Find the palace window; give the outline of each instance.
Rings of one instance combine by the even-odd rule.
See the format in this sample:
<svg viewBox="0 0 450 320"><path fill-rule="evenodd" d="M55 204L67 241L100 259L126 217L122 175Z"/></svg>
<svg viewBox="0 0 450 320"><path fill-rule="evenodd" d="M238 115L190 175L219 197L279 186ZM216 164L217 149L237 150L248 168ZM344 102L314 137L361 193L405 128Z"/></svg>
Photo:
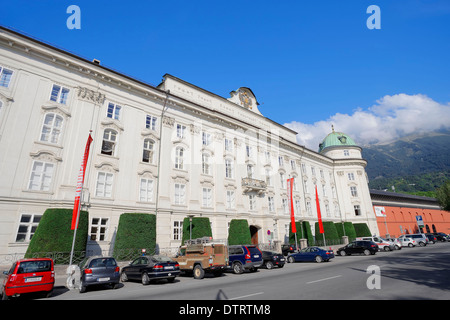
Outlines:
<svg viewBox="0 0 450 320"><path fill-rule="evenodd" d="M16 236L16 238L15 242L26 242L30 241L35 232L42 217L42 214L22 214L20 220L19 227Z"/></svg>
<svg viewBox="0 0 450 320"><path fill-rule="evenodd" d="M54 113L47 113L45 116L44 121L41 132L40 141L47 142L55 144L58 144L62 126L63 122L63 118L61 116Z"/></svg>
<svg viewBox="0 0 450 320"><path fill-rule="evenodd" d="M54 170L54 164L40 161L34 161L32 167L28 188L29 190L44 191L49 191L52 178Z"/></svg>
<svg viewBox="0 0 450 320"><path fill-rule="evenodd" d="M112 196L112 191L113 179L114 175L112 173L102 172L98 172L96 185L95 194L98 197L111 198Z"/></svg>
<svg viewBox="0 0 450 320"><path fill-rule="evenodd" d="M107 113L107 117L115 120L119 120L121 108L121 106L110 102L108 105Z"/></svg>
<svg viewBox="0 0 450 320"><path fill-rule="evenodd" d="M142 161L148 163L153 163L153 156L154 150L153 152L154 146L154 141L150 139L145 139L144 141L143 152L143 156Z"/></svg>
<svg viewBox="0 0 450 320"><path fill-rule="evenodd" d="M0 67L0 86L8 88L13 73L14 72L1 66Z"/></svg>
<svg viewBox="0 0 450 320"><path fill-rule="evenodd" d="M116 151L117 137L117 133L115 130L109 129L105 129L104 132L102 144L101 154L114 156Z"/></svg>
<svg viewBox="0 0 450 320"><path fill-rule="evenodd" d="M70 90L67 88L54 84L52 88L50 99L52 101L65 105L67 102L68 95Z"/></svg>

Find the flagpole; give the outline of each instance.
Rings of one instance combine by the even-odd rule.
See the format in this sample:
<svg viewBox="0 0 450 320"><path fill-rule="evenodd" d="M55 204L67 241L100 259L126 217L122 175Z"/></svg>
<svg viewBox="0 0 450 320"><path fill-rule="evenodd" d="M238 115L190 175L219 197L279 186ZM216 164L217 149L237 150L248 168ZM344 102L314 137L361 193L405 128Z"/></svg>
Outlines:
<svg viewBox="0 0 450 320"><path fill-rule="evenodd" d="M73 256L75 243L78 226L79 222L80 210L81 204L81 200L78 205L77 214L76 222L74 232L72 246L70 256L69 266L72 265Z"/></svg>

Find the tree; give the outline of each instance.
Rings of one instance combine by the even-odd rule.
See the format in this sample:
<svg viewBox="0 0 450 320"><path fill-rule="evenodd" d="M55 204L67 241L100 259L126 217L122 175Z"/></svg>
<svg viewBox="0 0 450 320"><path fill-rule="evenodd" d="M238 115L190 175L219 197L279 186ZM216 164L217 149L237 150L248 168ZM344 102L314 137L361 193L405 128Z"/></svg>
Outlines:
<svg viewBox="0 0 450 320"><path fill-rule="evenodd" d="M450 211L450 180L447 180L441 187L436 190L436 197L439 202L439 203L443 210Z"/></svg>

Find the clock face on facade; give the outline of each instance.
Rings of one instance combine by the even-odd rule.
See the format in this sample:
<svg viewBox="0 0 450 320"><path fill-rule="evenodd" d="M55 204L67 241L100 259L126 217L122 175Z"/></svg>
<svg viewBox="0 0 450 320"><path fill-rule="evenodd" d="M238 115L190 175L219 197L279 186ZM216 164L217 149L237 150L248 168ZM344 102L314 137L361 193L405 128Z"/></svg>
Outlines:
<svg viewBox="0 0 450 320"><path fill-rule="evenodd" d="M246 91L240 91L239 94L239 98L244 107L248 109L252 109L252 101L249 95Z"/></svg>

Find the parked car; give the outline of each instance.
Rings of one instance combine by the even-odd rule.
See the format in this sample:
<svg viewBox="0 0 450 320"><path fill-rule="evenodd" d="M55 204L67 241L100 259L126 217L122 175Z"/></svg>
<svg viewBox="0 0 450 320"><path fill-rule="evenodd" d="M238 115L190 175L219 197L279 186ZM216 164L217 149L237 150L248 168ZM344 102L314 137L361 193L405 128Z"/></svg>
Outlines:
<svg viewBox="0 0 450 320"><path fill-rule="evenodd" d="M86 291L87 287L93 286L104 285L110 285L111 288L116 289L120 282L120 275L119 273L120 269L115 259L111 257L93 256L85 258L79 265L80 267L80 285L79 292L82 293Z"/></svg>
<svg viewBox="0 0 450 320"><path fill-rule="evenodd" d="M404 237L400 236L400 237L396 239L403 245L401 246L415 247L417 244L416 240L412 239L413 238Z"/></svg>
<svg viewBox="0 0 450 320"><path fill-rule="evenodd" d="M285 257L286 256L290 253L296 252L297 250L296 245L292 244L286 244L282 245L282 253Z"/></svg>
<svg viewBox="0 0 450 320"><path fill-rule="evenodd" d="M427 233L425 234L427 238L429 241L430 242L434 244L437 242L437 237L434 235L430 233Z"/></svg>
<svg viewBox="0 0 450 320"><path fill-rule="evenodd" d="M120 276L121 281L125 282L132 279L141 281L143 285L148 285L153 280L166 279L170 282L173 282L180 272L178 261L177 262L168 257L160 255L154 255L152 256L142 256L135 259L127 266L123 267Z"/></svg>
<svg viewBox="0 0 450 320"><path fill-rule="evenodd" d="M181 272L186 274L193 275L194 279L203 279L206 272L207 273L211 273L215 276L219 276L228 268L228 246L224 243L219 243L208 237L203 237L203 238L188 240L184 246L181 246L177 256L173 259L179 263L180 269Z"/></svg>
<svg viewBox="0 0 450 320"><path fill-rule="evenodd" d="M354 240L362 241L360 240L367 241L371 241L375 242L378 246L380 250L387 251L393 251L395 248L394 244L378 236L373 236L369 237L359 237Z"/></svg>
<svg viewBox="0 0 450 320"><path fill-rule="evenodd" d="M44 293L46 297L49 297L52 293L55 281L54 263L52 259L46 258L31 258L29 259L22 259L14 262L9 270L3 272L6 276L2 285L1 294L3 300L29 293L40 292Z"/></svg>
<svg viewBox="0 0 450 320"><path fill-rule="evenodd" d="M263 263L262 254L260 250L254 245L233 245L228 247L229 257L229 265L232 269L235 274L240 274L244 272L244 270L256 271Z"/></svg>
<svg viewBox="0 0 450 320"><path fill-rule="evenodd" d="M395 251L396 250L401 250L403 246L401 242L402 241L400 241L396 238L386 238L387 241L388 239L388 241L393 243Z"/></svg>
<svg viewBox="0 0 450 320"><path fill-rule="evenodd" d="M354 241L344 246L346 247L342 247L337 250L337 254L341 256L349 255L357 253L361 253L365 255L369 255L370 254L374 255L379 249L378 245L375 242L371 241Z"/></svg>
<svg viewBox="0 0 450 320"><path fill-rule="evenodd" d="M437 239L437 241L446 242L446 241L450 241L450 237L446 234L441 232L437 232L432 234L435 235Z"/></svg>
<svg viewBox="0 0 450 320"><path fill-rule="evenodd" d="M428 241L426 236L424 234L418 233L420 234L406 234L401 236L401 237L405 237L410 238L415 240L419 246L426 246Z"/></svg>
<svg viewBox="0 0 450 320"><path fill-rule="evenodd" d="M275 265L281 268L284 266L286 260L284 256L281 254L271 251L262 251L263 263L264 266L268 269L273 269Z"/></svg>
<svg viewBox="0 0 450 320"><path fill-rule="evenodd" d="M334 258L334 252L331 250L325 250L321 248L317 247L307 247L302 249L298 252L292 253L288 255L287 259L289 263L305 261L314 261L318 263L322 262L323 261L328 261L332 258Z"/></svg>

